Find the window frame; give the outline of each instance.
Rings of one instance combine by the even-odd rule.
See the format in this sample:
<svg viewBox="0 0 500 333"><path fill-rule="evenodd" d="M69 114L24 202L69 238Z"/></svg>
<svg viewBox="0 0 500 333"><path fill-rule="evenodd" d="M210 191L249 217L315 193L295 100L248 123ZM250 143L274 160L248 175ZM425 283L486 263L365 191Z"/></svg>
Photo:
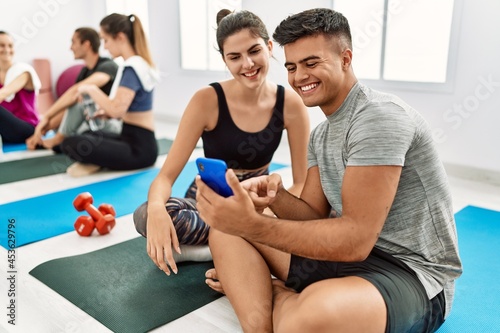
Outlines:
<svg viewBox="0 0 500 333"><path fill-rule="evenodd" d="M454 0L452 17L450 31L450 36L448 48L448 55L445 82L433 82L411 81L389 80L383 78L385 58L385 48L387 36L387 26L388 8L389 0L384 0L384 5L382 35L382 40L379 75L379 79L371 79L357 78L362 82L376 89L388 89L416 91L439 92L451 93L454 89L456 68L458 60L458 53L460 25L463 5L463 0ZM335 9L335 1L332 0L332 8Z"/></svg>
<svg viewBox="0 0 500 333"><path fill-rule="evenodd" d="M226 72L226 67L222 59L222 56L217 52L216 47L217 47L215 38L216 26L215 18L216 18L215 14L210 11L210 6L219 7L217 2L221 0L206 0L205 7L205 18L208 25L207 29L205 29L205 38L204 42L206 50L204 61L203 68L189 68L185 67L183 55L184 49L185 51L187 41L182 38L183 34L183 15L182 11L184 7L180 2L184 0L179 0L179 29L180 37L179 39L180 43L179 47L180 53L179 66L183 72L192 72L197 74L205 72L210 73L222 73ZM218 57L222 60L219 68L211 68L211 60ZM232 1L236 3L235 10L243 9L243 0L225 0L228 1ZM231 4L225 4L222 8L232 8ZM210 45L212 41L215 44ZM214 1L214 4L210 3Z"/></svg>

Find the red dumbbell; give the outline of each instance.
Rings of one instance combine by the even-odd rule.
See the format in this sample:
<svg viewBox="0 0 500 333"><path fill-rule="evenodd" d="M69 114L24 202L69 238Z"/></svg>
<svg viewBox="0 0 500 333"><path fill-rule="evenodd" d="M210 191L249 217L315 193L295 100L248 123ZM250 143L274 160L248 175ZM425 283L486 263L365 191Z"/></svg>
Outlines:
<svg viewBox="0 0 500 333"><path fill-rule="evenodd" d="M95 223L91 216L83 216L83 215L78 217L74 225L74 227L78 234L82 236L90 236L95 227Z"/></svg>
<svg viewBox="0 0 500 333"><path fill-rule="evenodd" d="M101 204L98 209L92 205L93 199L89 192L85 192L78 195L74 200L73 204L77 211L83 211L85 210L89 213L90 217L81 216L76 221L74 225L76 232L83 236L89 236L95 228L101 235L109 233L116 223L115 219L116 213L112 205L106 204Z"/></svg>

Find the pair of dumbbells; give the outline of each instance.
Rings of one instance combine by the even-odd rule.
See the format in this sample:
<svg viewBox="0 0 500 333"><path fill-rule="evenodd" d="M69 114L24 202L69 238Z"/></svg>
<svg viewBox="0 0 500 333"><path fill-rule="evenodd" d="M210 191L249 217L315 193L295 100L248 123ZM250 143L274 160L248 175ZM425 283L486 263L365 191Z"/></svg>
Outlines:
<svg viewBox="0 0 500 333"><path fill-rule="evenodd" d="M78 234L82 236L90 236L95 228L101 236L102 235L109 233L116 223L115 219L116 213L113 206L109 204L102 204L97 208L93 205L93 197L88 191L80 194L74 199L73 204L77 211L87 211L90 216L79 216L74 224L74 227Z"/></svg>

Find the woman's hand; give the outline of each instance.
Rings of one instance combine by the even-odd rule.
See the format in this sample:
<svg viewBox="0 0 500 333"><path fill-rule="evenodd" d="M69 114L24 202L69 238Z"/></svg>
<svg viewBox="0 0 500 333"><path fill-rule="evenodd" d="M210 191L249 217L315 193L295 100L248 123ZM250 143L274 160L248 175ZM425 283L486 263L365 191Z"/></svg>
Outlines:
<svg viewBox="0 0 500 333"><path fill-rule="evenodd" d="M7 97L8 96L6 91L4 90L6 89L0 89L0 103L4 101Z"/></svg>
<svg viewBox="0 0 500 333"><path fill-rule="evenodd" d="M106 114L106 113L104 109L100 108L98 108L98 109L94 114L92 117L92 119L101 119L106 120L111 118ZM97 104L96 106L98 107Z"/></svg>
<svg viewBox="0 0 500 333"><path fill-rule="evenodd" d="M90 94L92 90L96 89L97 87L96 85L92 84L82 84L78 86L78 90L77 90L80 95L85 93Z"/></svg>
<svg viewBox="0 0 500 333"><path fill-rule="evenodd" d="M180 254L179 244L175 228L171 219L164 206L165 205L150 205L148 208L147 233L147 253L154 263L163 271L168 275L170 275L170 268L176 275L178 270L173 256L172 249L175 249L176 252Z"/></svg>

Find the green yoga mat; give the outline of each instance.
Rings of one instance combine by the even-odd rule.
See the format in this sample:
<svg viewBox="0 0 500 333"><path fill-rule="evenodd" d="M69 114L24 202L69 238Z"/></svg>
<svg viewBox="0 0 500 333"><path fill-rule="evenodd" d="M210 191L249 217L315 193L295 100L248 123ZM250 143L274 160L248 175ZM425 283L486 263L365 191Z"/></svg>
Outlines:
<svg viewBox="0 0 500 333"><path fill-rule="evenodd" d="M67 167L71 165L75 161L63 154L58 154L56 155L52 155L4 162L0 164L0 184L10 183L18 181L63 173L66 171ZM159 151L159 156L168 153L172 143L172 140L163 138L157 140Z"/></svg>
<svg viewBox="0 0 500 333"><path fill-rule="evenodd" d="M140 237L119 244L86 254L52 260L35 267L30 274L54 290L114 332L120 333L135 332L146 332L174 320L223 296L208 287L204 282L205 271L213 266L213 262L184 262L178 264L179 273L167 276L155 266L146 253L146 240Z"/></svg>
<svg viewBox="0 0 500 333"><path fill-rule="evenodd" d="M204 273L213 263L179 263L179 275L167 277L152 264L145 252L145 239L139 238L88 254L74 257L53 260L38 266L29 273L34 276L91 315L115 332L139 332L149 330L175 319L221 296L202 284ZM472 206L467 206L455 215L461 256L465 272L457 281L453 307L450 315L438 332L443 333L470 332L470 333L499 332L500 321L497 316L500 305L500 287L497 280L500 275L500 263L497 259L500 248L498 241L500 237L500 212Z"/></svg>

